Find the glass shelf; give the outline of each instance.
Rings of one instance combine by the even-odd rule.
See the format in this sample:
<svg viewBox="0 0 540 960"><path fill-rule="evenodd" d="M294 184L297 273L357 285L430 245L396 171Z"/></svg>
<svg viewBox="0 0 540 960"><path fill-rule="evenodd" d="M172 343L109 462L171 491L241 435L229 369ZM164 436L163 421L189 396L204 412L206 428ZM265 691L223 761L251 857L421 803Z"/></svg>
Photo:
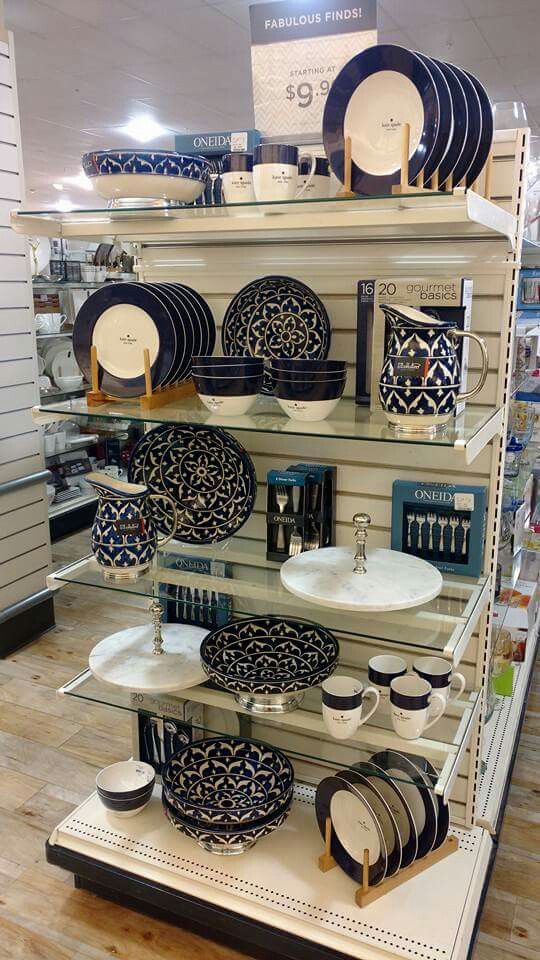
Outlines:
<svg viewBox="0 0 540 960"><path fill-rule="evenodd" d="M407 648L418 648L447 657L457 664L488 601L490 580L486 577L475 578L444 577L441 594L432 601L412 609L360 614L317 606L296 597L284 588L280 579L280 564L265 560L263 544L239 536L220 544L198 547L183 545L173 541L166 547L168 556L175 555L175 564L183 558L211 560L214 574L196 573L163 565L160 551L149 571L135 581L106 581L94 557L88 556L57 571L48 578L49 586L56 587L61 583L71 583L149 598L178 599L190 608L190 619L203 625L211 622L226 606L236 618L255 615L272 614L313 620L346 638L365 638Z"/></svg>
<svg viewBox="0 0 540 960"><path fill-rule="evenodd" d="M47 402L47 413L69 414L70 419L77 417L99 420L126 420L173 424L189 423L219 426L229 430L361 441L410 443L434 447L454 448L464 454L466 462L470 463L480 451L500 430L503 412L493 407L468 405L466 410L445 430L433 438L400 434L390 427L383 412L371 412L348 398L342 399L331 416L323 421L312 423L292 420L282 412L275 398L260 396L249 413L243 416L227 417L209 412L197 397L188 397L151 410L143 409L137 401L120 401L88 406L85 398L54 405Z"/></svg>
<svg viewBox="0 0 540 960"><path fill-rule="evenodd" d="M190 725L203 736L238 735L256 738L284 750L292 758L298 779L315 783L331 769L350 767L369 758L375 751L392 749L424 757L433 764L438 774L430 776L430 786L436 793L447 797L458 774L458 767L468 744L479 707L479 694L473 693L466 699L449 704L443 717L430 729L428 737L406 742L394 732L389 714L378 712L348 741L336 741L326 730L322 717L320 688L307 690L300 708L286 714L253 715L237 704L231 694L212 685L201 685L182 691L180 697L173 694L147 694L134 690L125 690L99 682L87 669L58 690L59 694L148 716L183 721L185 701L204 705L204 714L200 721ZM352 672L362 680L368 679L359 671ZM400 780L397 772L392 779Z"/></svg>
<svg viewBox="0 0 540 960"><path fill-rule="evenodd" d="M112 234L125 237L144 237L147 243L160 243L166 235L172 238L181 235L186 242L204 236L219 241L243 240L253 235L266 239L300 235L321 238L353 236L376 237L460 237L464 238L505 237L514 247L517 228L516 218L501 207L470 190L464 193L438 193L345 197L326 199L308 199L209 206L197 205L158 207L154 204L115 208L100 206L66 212L55 210L17 210L12 215L12 224L16 232L53 235L65 238L96 238Z"/></svg>

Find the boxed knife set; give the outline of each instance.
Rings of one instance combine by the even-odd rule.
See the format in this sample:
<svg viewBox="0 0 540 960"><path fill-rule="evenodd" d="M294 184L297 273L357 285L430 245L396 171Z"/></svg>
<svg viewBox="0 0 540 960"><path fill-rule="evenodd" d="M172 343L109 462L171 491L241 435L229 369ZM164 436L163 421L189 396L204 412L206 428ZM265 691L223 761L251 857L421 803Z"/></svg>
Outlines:
<svg viewBox="0 0 540 960"><path fill-rule="evenodd" d="M266 556L268 560L281 561L305 551L333 545L335 541L335 519L336 467L319 464L293 464L283 471L272 470L267 473L267 549Z"/></svg>
<svg viewBox="0 0 540 960"><path fill-rule="evenodd" d="M447 573L459 573L469 576L479 576L482 570L485 535L485 525L487 505L487 488L457 484L414 482L397 480L393 482L392 505L392 549L420 557Z"/></svg>

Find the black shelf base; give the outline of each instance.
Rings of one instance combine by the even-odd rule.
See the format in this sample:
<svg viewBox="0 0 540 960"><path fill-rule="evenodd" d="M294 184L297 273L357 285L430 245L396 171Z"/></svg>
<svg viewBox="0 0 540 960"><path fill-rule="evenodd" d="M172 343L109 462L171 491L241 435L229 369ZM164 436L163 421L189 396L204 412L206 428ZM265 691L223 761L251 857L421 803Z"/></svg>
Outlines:
<svg viewBox="0 0 540 960"><path fill-rule="evenodd" d="M75 887L89 891L107 900L157 919L166 921L208 939L214 940L258 960L323 960L351 960L346 954L328 949L310 941L223 908L91 858L47 841L46 858L48 862L73 873Z"/></svg>

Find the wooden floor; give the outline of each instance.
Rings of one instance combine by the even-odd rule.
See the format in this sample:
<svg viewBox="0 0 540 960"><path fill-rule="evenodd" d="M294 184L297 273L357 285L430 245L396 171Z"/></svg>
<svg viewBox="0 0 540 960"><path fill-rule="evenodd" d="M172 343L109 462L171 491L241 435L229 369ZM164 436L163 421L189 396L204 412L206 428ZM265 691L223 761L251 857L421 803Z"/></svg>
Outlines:
<svg viewBox="0 0 540 960"><path fill-rule="evenodd" d="M74 889L71 876L44 862L44 844L52 828L92 790L97 768L129 755L130 718L120 711L55 696L55 690L86 666L90 648L107 633L140 621L145 601L111 597L111 592L70 586L60 591L55 602L57 626L22 651L0 662L0 941L0 958L15 960L170 960L234 960L238 953ZM473 960L540 960L540 686L537 682L532 689L494 871L484 911ZM88 535L84 532L55 545L55 562L59 566L88 552Z"/></svg>

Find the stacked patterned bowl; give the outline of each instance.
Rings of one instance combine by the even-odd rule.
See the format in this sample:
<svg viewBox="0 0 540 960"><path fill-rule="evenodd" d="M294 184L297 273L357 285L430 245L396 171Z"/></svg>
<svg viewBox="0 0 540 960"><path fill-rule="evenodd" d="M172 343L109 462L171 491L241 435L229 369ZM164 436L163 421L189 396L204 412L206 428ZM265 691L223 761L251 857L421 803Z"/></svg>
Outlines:
<svg viewBox="0 0 540 960"><path fill-rule="evenodd" d="M256 842L281 826L286 820L292 803L294 779L291 763L281 752L263 743L239 738L213 738L196 742L185 747L168 760L162 771L163 794L162 799L166 815L175 828L193 839L204 849L214 854L225 855L241 854Z"/></svg>
<svg viewBox="0 0 540 960"><path fill-rule="evenodd" d="M198 395L202 402L209 410L220 413L225 416L233 416L245 414L254 403L262 389L264 374L264 367L262 358L246 357L217 357L201 355L193 357L192 376Z"/></svg>
<svg viewBox="0 0 540 960"><path fill-rule="evenodd" d="M280 406L291 419L306 421L320 421L329 416L337 405L345 390L347 373L346 361L334 360L316 360L301 358L297 359L271 359L269 370L274 386L274 391Z"/></svg>

